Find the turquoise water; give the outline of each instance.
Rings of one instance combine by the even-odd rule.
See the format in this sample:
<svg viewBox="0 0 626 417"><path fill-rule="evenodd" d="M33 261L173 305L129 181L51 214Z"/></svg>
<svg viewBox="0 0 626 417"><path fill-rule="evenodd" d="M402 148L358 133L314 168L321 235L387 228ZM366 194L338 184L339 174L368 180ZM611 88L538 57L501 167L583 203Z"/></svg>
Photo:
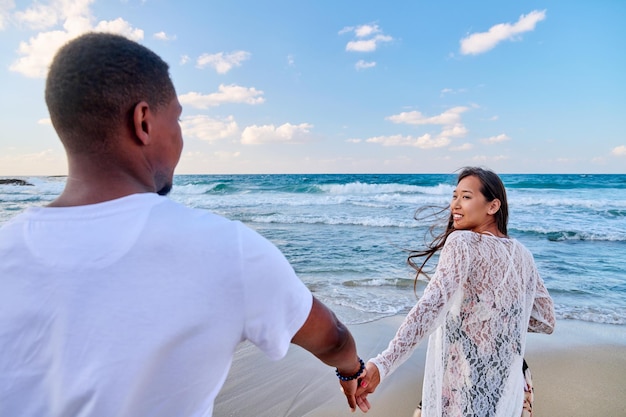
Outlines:
<svg viewBox="0 0 626 417"><path fill-rule="evenodd" d="M171 198L187 205L204 209L244 222L274 242L285 254L303 280L319 298L330 305L345 322L358 323L408 311L416 299L413 289L413 271L406 266L406 249L420 245L430 224L413 220L415 210L422 205L447 203L454 187L454 175L193 175L177 176ZM510 210L509 234L523 243L533 252L539 269L555 301L558 318L626 325L626 175L526 175L502 175L508 194ZM63 177L25 178L33 187L0 185L0 225L29 205L44 205L61 192L65 181ZM418 295L426 283L419 282Z"/></svg>

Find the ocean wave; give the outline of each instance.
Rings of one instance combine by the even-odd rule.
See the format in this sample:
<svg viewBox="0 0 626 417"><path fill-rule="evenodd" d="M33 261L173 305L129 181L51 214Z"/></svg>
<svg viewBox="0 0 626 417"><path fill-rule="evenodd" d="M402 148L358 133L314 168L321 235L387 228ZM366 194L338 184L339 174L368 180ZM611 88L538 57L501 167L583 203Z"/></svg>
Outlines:
<svg viewBox="0 0 626 417"><path fill-rule="evenodd" d="M383 293L385 286L379 286L376 293L351 293L339 291L328 294L316 292L316 296L326 303L344 319L351 323L363 323L394 315L405 315L417 303L417 296L412 292L412 282L409 288L403 289L403 295L395 295L393 299L386 297ZM613 309L606 307L584 307L567 305L555 303L555 315L558 320L575 320L593 323L617 325L626 325L626 312L622 309ZM421 294L420 289L417 294Z"/></svg>
<svg viewBox="0 0 626 417"><path fill-rule="evenodd" d="M442 195L451 195L454 187L444 184L440 184L432 186L422 186L393 183L366 183L357 181L343 184L304 184L300 183L278 184L269 183L263 184L251 184L228 182L190 181L184 182L180 181L175 183L174 192L182 194L224 194L237 193L272 194L280 193L289 194L309 194L352 195L365 195L398 194L402 195L411 194Z"/></svg>
<svg viewBox="0 0 626 417"><path fill-rule="evenodd" d="M558 190L589 189L593 190L602 189L624 189L626 186L626 175L610 175L572 174L568 175L564 174L540 175L534 174L524 175L505 174L501 176L506 187L512 189L547 189Z"/></svg>
<svg viewBox="0 0 626 417"><path fill-rule="evenodd" d="M590 195L571 197L572 196L565 197L552 194L540 195L532 195L522 196L511 193L508 195L509 204L512 208L519 207L530 209L538 207L559 208L567 208L570 210L578 209L576 210L584 209L599 213L611 211L612 212L617 211L616 215L626 213L626 201L623 196L622 193L616 194L610 198L608 194L603 198L599 198L595 195Z"/></svg>
<svg viewBox="0 0 626 417"><path fill-rule="evenodd" d="M14 203L18 202L23 203L34 203L42 201L46 201L49 199L44 196L30 194L0 194L0 203L4 203L9 202Z"/></svg>
<svg viewBox="0 0 626 417"><path fill-rule="evenodd" d="M382 287L405 288L413 288L414 284L414 279L392 278L380 278L376 279L350 280L342 282L345 287ZM418 280L418 288L422 287L420 286Z"/></svg>
<svg viewBox="0 0 626 417"><path fill-rule="evenodd" d="M263 223L294 224L315 224L353 226L382 227L407 228L417 228L421 226L411 219L407 219L407 221L401 221L388 217L373 217L351 218L346 218L326 216L292 216L280 214L269 214L267 215L254 215L241 218L243 222Z"/></svg>
<svg viewBox="0 0 626 417"><path fill-rule="evenodd" d="M446 184L440 184L432 186L422 186L393 183L386 184L384 183L363 183L358 181L344 184L330 184L320 185L321 190L327 193L332 194L368 195L373 194L421 194L444 195L451 195L453 191L454 187Z"/></svg>
<svg viewBox="0 0 626 417"><path fill-rule="evenodd" d="M626 241L626 234L619 234L617 233L613 235L595 234L597 233L574 231L558 231L556 232L549 232L545 234L546 238L550 241L554 242L569 241Z"/></svg>
<svg viewBox="0 0 626 417"><path fill-rule="evenodd" d="M609 209L605 211L605 213L607 216L608 217L626 217L626 210L616 209Z"/></svg>
<svg viewBox="0 0 626 417"><path fill-rule="evenodd" d="M592 231L558 230L546 230L538 228L529 228L525 229L521 228L509 228L509 234L515 237L515 235L523 235L531 237L537 237L545 239L552 242L577 241L619 242L626 241L626 230L612 230L604 232Z"/></svg>
<svg viewBox="0 0 626 417"><path fill-rule="evenodd" d="M616 309L597 307L575 306L559 304L555 304L555 313L557 319L570 319L605 324L626 325L626 312L622 310Z"/></svg>
<svg viewBox="0 0 626 417"><path fill-rule="evenodd" d="M179 184L175 184L172 194L177 195L190 195L225 194L235 193L240 191L239 188L230 184L221 182L201 182L197 183L191 182L193 183Z"/></svg>

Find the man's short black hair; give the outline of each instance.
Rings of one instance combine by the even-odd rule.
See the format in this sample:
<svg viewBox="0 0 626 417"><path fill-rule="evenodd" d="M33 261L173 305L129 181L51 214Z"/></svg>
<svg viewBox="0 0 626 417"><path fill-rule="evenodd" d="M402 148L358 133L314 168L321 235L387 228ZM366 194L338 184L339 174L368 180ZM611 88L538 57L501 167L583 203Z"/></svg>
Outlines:
<svg viewBox="0 0 626 417"><path fill-rule="evenodd" d="M175 90L169 74L169 66L156 54L147 48L122 36L103 33L88 33L69 42L58 51L50 67L46 83L45 97L52 123L67 150L72 152L87 153L97 152L107 148L116 133L124 126L132 127L132 116L135 105L141 101L145 101L156 110L168 104L175 96Z"/></svg>

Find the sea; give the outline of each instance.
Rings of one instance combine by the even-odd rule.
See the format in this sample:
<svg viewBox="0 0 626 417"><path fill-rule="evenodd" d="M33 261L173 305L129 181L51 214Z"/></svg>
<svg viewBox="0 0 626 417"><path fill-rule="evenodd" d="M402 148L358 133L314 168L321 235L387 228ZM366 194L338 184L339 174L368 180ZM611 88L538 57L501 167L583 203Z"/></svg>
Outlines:
<svg viewBox="0 0 626 417"><path fill-rule="evenodd" d="M408 250L422 248L428 239L432 219L415 219L416 210L425 206L447 206L455 185L455 174L298 174L280 175L176 175L170 198L181 203L243 222L260 233L280 248L305 284L347 324L363 323L394 315L405 314L416 302L428 281L423 276L415 283L415 272L406 263ZM626 175L502 174L509 198L509 235L524 244L534 255L538 269L555 303L557 319L581 321L626 326ZM66 177L17 177L33 185L0 185L0 226L27 207L45 205L59 195L66 181Z"/></svg>

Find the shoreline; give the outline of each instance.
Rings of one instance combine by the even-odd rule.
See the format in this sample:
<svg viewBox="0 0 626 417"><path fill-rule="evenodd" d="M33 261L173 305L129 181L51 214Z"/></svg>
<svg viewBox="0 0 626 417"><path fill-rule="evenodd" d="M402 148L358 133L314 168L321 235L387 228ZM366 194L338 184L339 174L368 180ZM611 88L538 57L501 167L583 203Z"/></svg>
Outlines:
<svg viewBox="0 0 626 417"><path fill-rule="evenodd" d="M570 320L559 320L552 335L528 334L525 358L531 368L535 390L534 417L605 417L626 415L626 326L590 323ZM276 417L337 417L364 414L359 410L351 414L332 369L298 346L292 345L286 357L273 363L251 344L245 342L237 350L231 371L215 403L214 416L219 417L233 416ZM416 405L420 401L426 346L425 340L417 348L411 357L369 397L372 407L366 415L370 417L411 417ZM360 354L365 361L383 350L405 316L394 316L366 323L348 326L355 337Z"/></svg>

